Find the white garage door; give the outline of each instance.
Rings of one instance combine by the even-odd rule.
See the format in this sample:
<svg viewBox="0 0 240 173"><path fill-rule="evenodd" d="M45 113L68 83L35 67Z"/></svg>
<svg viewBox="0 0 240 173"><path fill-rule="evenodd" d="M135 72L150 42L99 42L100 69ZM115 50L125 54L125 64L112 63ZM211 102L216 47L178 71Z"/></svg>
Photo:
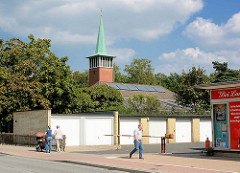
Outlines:
<svg viewBox="0 0 240 173"><path fill-rule="evenodd" d="M150 118L149 121L149 135L152 136L165 136L166 132L166 119L160 118ZM149 138L149 142L150 144L157 143L161 143L161 138Z"/></svg>
<svg viewBox="0 0 240 173"><path fill-rule="evenodd" d="M85 141L85 145L112 145L113 143L113 137L108 136L104 136L104 135L109 134L113 134L113 118L107 117L87 117L85 120Z"/></svg>
<svg viewBox="0 0 240 173"><path fill-rule="evenodd" d="M64 135L66 135L66 146L79 146L80 144L80 117L69 116L65 117L61 116L52 116L51 119L51 126L53 131L53 133L56 128L56 125L59 125Z"/></svg>
<svg viewBox="0 0 240 173"><path fill-rule="evenodd" d="M176 122L176 142L191 142L191 120L189 119L177 119Z"/></svg>
<svg viewBox="0 0 240 173"><path fill-rule="evenodd" d="M139 120L138 118L120 118L120 134L123 135L133 135L133 131L138 128ZM120 140L120 144L133 144L133 137L122 137L121 135ZM144 131L144 126L143 129Z"/></svg>
<svg viewBox="0 0 240 173"><path fill-rule="evenodd" d="M205 142L206 138L208 137L211 142L212 140L212 131L211 122L210 118L209 120L204 119L200 119L200 140L201 142Z"/></svg>

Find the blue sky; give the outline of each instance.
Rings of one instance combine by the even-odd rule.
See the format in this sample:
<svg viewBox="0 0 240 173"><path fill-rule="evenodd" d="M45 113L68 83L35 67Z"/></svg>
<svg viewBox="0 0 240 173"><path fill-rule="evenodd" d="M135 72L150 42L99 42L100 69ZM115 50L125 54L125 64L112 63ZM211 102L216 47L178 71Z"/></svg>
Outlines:
<svg viewBox="0 0 240 173"><path fill-rule="evenodd" d="M167 75L175 72L180 74L184 69L187 73L192 66L204 68L208 74L214 72L211 61L228 62L230 69L239 69L240 63L240 0L100 0L25 0L9 0L7 1L0 1L0 38L6 41L14 37L19 38L25 42L29 42L28 35L32 34L37 38L47 38L52 40L52 45L51 50L59 57L69 56L68 65L71 66L72 71L81 71L88 70L88 61L85 57L94 53L97 39L98 28L100 20L100 11L103 10L103 21L108 53L117 56L115 63L123 70L125 65L130 64L134 58L146 58L151 60L154 69L154 73L163 73Z"/></svg>

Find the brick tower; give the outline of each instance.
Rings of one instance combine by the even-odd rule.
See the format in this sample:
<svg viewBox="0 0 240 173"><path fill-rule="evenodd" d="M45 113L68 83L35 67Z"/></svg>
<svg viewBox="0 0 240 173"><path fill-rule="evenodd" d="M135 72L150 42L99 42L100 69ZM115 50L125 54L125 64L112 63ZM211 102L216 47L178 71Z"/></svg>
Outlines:
<svg viewBox="0 0 240 173"><path fill-rule="evenodd" d="M91 86L100 81L107 82L113 82L113 58L115 58L115 56L109 55L107 52L105 41L104 31L102 19L102 14L101 16L99 29L98 36L98 38L95 53L92 55L87 57L89 60L89 85Z"/></svg>

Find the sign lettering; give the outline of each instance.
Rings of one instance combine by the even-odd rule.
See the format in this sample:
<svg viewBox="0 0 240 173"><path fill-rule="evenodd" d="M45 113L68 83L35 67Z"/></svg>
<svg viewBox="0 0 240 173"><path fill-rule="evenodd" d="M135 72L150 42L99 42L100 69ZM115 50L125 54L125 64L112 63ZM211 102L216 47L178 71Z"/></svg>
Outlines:
<svg viewBox="0 0 240 173"><path fill-rule="evenodd" d="M225 99L232 98L236 98L240 97L240 88L235 88L237 89L220 90L216 90L212 91L211 92L212 99Z"/></svg>

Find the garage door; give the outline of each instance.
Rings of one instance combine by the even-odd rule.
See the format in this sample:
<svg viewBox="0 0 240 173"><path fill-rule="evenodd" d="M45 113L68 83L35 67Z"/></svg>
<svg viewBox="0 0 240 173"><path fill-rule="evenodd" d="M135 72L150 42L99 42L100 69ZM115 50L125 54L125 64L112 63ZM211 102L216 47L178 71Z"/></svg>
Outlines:
<svg viewBox="0 0 240 173"><path fill-rule="evenodd" d="M120 118L120 134L123 135L133 135L133 131L138 128L139 120L138 118L127 118L123 119L125 118ZM121 135L120 140L120 144L133 144L133 137L122 137ZM144 131L144 126L143 129Z"/></svg>
<svg viewBox="0 0 240 173"><path fill-rule="evenodd" d="M212 140L212 131L211 122L210 118L209 120L204 119L200 119L200 140L201 142L205 142L206 138L208 137L211 142Z"/></svg>
<svg viewBox="0 0 240 173"><path fill-rule="evenodd" d="M69 117L57 116L52 116L51 119L51 126L53 131L53 133L56 128L56 125L59 125L64 135L66 135L66 146L79 146L80 144L80 117L68 116Z"/></svg>
<svg viewBox="0 0 240 173"><path fill-rule="evenodd" d="M166 119L154 118L150 118L149 121L149 135L152 136L165 136L166 132ZM149 142L150 144L157 143L161 143L161 138L149 138Z"/></svg>
<svg viewBox="0 0 240 173"><path fill-rule="evenodd" d="M108 136L104 136L104 135L109 134L113 134L113 118L105 117L98 117L100 118L94 117L87 117L85 120L85 131L84 129L85 135L84 134L85 140L85 145L112 145L113 143L113 137Z"/></svg>
<svg viewBox="0 0 240 173"><path fill-rule="evenodd" d="M189 119L177 119L176 122L176 142L191 142L191 120Z"/></svg>

